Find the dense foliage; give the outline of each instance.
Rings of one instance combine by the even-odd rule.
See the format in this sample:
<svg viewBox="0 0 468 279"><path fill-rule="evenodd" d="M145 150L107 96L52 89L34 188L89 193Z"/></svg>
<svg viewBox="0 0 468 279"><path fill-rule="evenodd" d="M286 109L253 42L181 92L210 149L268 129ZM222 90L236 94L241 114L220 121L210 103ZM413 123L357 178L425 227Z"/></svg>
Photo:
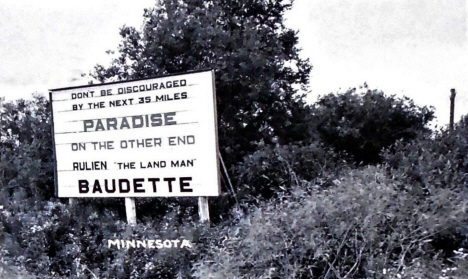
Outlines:
<svg viewBox="0 0 468 279"><path fill-rule="evenodd" d="M307 145L297 144L269 146L267 145L261 147L254 153L245 157L243 161L234 167L234 174L236 178L236 185L237 195L243 200L252 200L257 198L264 199L268 199L304 181L313 181L317 179L327 180L327 177L333 177L340 174L344 170L348 169L348 162L349 158L344 153L337 153L318 142L315 142Z"/></svg>
<svg viewBox="0 0 468 279"><path fill-rule="evenodd" d="M368 167L352 171L335 179L334 185L325 189L320 185L309 183L302 185L257 208L231 228L221 242L211 248L195 265L196 269L194 273L196 278L438 278L442 273L448 255L439 251L441 242L451 244L452 239L445 239L454 233L466 230L466 201L458 192L437 187L430 196L424 197L400 190L404 182L398 177L389 177L383 168ZM455 272L461 276L468 276L468 269ZM458 246L447 252L452 256Z"/></svg>
<svg viewBox="0 0 468 279"><path fill-rule="evenodd" d="M48 104L48 100L41 96L35 96L31 101L19 100L15 102L3 102L0 108L0 181L2 197L9 196L15 194L18 198L27 197L48 198L54 194L53 173L53 163L50 118L50 112Z"/></svg>
<svg viewBox="0 0 468 279"><path fill-rule="evenodd" d="M163 219L143 222L133 228L128 226L110 210L96 211L95 207L82 205L70 206L55 200L31 204L11 202L0 212L5 232L2 253L9 264L23 265L30 271L45 277L50 276L77 278L93 278L93 274L99 278L174 278L180 275L184 278L405 278L445 278L446 274L460 279L468 276L467 231L466 200L462 194L463 189L432 186L430 194L407 190L412 183L402 169L390 169L380 166L348 170L334 177L331 183L327 180L302 181L279 193L267 202L263 201L255 206L247 206L247 212L233 211L229 219L211 228L197 225L191 214L185 214L178 208L169 209ZM194 247L189 249L119 249L107 247L108 239L189 239Z"/></svg>
<svg viewBox="0 0 468 279"><path fill-rule="evenodd" d="M75 207L66 205L57 201L41 202L33 207L34 211L24 211L19 207L10 207L2 212L3 216L11 217L5 222L7 233L7 242L4 247L10 256L14 258L17 264L21 264L34 273L46 276L50 276L78 278L92 278L92 274L102 278L174 278L180 273L184 274L184 279L190 271L190 262L196 259L194 247L183 248L143 249L127 249L114 246L109 247L107 240L156 239L189 239L192 243L197 241L199 229L190 216L176 216L184 218L183 224L171 218L175 215L183 215L175 208L167 211L166 217L159 222L142 223L135 227L128 226L111 211L105 210L98 212L91 206L79 205Z"/></svg>
<svg viewBox="0 0 468 279"><path fill-rule="evenodd" d="M468 159L467 155L468 145L468 118L466 115L455 127L453 131L445 130L439 131L433 135L429 135L417 141L405 144L400 141L395 144L391 149L386 151L384 155L385 160L393 171L398 171L406 174L406 180L411 186L413 190L429 193L433 187L455 189L462 190L462 194L466 195L468 179Z"/></svg>
<svg viewBox="0 0 468 279"><path fill-rule="evenodd" d="M307 84L311 67L308 62L299 57L297 45L298 39L295 32L285 27L283 23L283 13L291 7L290 1L275 0L211 1L198 0L190 1L165 0L153 8L145 10L142 31L128 26L121 29L122 42L118 49L118 58L114 59L111 67L96 66L93 76L100 81L119 80L127 80L204 69L215 69L216 76L217 105L220 147L228 165L241 160L243 156L255 150L255 144L261 140L267 143L279 142L283 144L307 138L307 129L304 120L309 113L301 97L296 95L296 88Z"/></svg>
<svg viewBox="0 0 468 279"><path fill-rule="evenodd" d="M381 150L393 144L398 140L406 142L415 138L420 134L429 131L427 125L434 117L433 108L421 107L414 104L412 100L406 97L387 96L381 91L369 89L365 86L366 93L357 93L355 88L341 94L329 94L319 99L312 109L311 130L318 133L322 141L340 151L345 151L354 157L357 162L370 163L376 163L381 162L380 155Z"/></svg>

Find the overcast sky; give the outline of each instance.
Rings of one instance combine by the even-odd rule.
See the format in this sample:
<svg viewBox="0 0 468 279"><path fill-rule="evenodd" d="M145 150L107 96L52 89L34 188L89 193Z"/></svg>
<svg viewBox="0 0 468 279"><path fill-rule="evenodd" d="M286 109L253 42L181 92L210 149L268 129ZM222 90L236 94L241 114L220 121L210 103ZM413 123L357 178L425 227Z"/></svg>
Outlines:
<svg viewBox="0 0 468 279"><path fill-rule="evenodd" d="M467 7L464 0L296 0L294 8L288 15L287 25L298 30L303 57L309 57L314 67L310 85L309 101L314 101L318 96L359 86L366 82L370 88L382 89L388 94L406 95L414 99L417 105L435 105L439 124L447 124L449 115L449 94L451 88L457 88L456 119L468 112L468 79ZM81 78L81 73L89 73L96 63L107 63L111 58L105 54L106 50L115 49L120 41L119 28L125 24L137 27L141 26L143 9L154 4L155 0L118 1L112 0L89 1L30 0L0 0L0 95L8 99L27 98L34 92L47 93L47 89L87 84L87 78Z"/></svg>

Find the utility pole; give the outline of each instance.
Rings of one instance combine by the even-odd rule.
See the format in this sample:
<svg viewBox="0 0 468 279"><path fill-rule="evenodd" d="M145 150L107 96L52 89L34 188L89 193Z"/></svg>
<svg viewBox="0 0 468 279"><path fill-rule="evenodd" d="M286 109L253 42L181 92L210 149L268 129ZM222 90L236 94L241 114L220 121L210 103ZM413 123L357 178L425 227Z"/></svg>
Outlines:
<svg viewBox="0 0 468 279"><path fill-rule="evenodd" d="M455 89L451 89L450 102L450 120L449 129L452 130L453 130L454 124L454 113L455 103L456 91Z"/></svg>

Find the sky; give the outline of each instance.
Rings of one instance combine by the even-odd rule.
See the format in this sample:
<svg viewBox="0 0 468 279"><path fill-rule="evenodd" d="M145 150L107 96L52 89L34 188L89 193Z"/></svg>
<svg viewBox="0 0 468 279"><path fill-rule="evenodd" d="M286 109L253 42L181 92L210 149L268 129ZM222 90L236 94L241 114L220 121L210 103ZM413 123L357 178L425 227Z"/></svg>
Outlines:
<svg viewBox="0 0 468 279"><path fill-rule="evenodd" d="M292 9L286 16L286 26L299 31L299 45L302 49L301 56L310 59L312 68L308 101L313 102L320 96L333 92L345 92L348 88L358 87L366 82L370 89L381 89L388 95L409 96L418 105L435 106L438 125L446 125L449 120L449 97L451 87L457 90L455 120L459 119L461 115L468 114L468 75L467 6L464 0L296 0ZM20 98L30 98L32 93L47 94L48 89L83 85L87 84L89 78L80 76L90 72L97 63L108 64L112 58L104 52L116 49L120 41L119 28L125 25L140 27L144 8L154 5L155 0L118 1L112 0L90 1L30 0L0 0L0 95L9 100Z"/></svg>

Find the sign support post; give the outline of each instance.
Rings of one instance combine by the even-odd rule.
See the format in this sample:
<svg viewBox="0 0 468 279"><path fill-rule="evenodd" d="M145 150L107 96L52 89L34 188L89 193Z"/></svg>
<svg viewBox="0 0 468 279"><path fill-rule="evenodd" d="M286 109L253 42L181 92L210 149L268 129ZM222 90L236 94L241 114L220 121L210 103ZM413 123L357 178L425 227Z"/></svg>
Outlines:
<svg viewBox="0 0 468 279"><path fill-rule="evenodd" d="M199 197L198 200L198 211L201 224L202 223L209 223L210 221L209 211L208 198L206 197Z"/></svg>
<svg viewBox="0 0 468 279"><path fill-rule="evenodd" d="M133 226L136 225L136 212L135 199L133 198L125 198L126 215L128 224Z"/></svg>

